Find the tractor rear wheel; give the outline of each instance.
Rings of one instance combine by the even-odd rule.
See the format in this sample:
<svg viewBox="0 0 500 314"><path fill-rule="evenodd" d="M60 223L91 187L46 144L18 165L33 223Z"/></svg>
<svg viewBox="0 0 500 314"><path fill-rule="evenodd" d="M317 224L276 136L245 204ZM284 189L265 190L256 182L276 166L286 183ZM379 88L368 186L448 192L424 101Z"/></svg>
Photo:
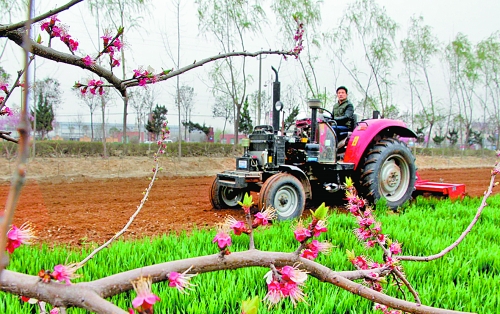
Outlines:
<svg viewBox="0 0 500 314"><path fill-rule="evenodd" d="M259 196L259 209L261 210L271 206L275 209L279 220L288 220L301 216L305 205L305 193L301 182L297 178L290 174L286 173L279 173L266 180L261 189Z"/></svg>
<svg viewBox="0 0 500 314"><path fill-rule="evenodd" d="M229 187L219 185L217 177L213 181L209 197L213 208L217 209L236 208L241 206L237 203L242 201L244 197L246 191L243 189L237 189Z"/></svg>
<svg viewBox="0 0 500 314"><path fill-rule="evenodd" d="M376 143L369 151L364 161L361 178L363 196L370 201L375 202L384 197L387 201L387 206L394 210L401 206L406 202L410 200L415 187L416 175L415 158L408 147L403 143L396 139L392 138L384 138Z"/></svg>

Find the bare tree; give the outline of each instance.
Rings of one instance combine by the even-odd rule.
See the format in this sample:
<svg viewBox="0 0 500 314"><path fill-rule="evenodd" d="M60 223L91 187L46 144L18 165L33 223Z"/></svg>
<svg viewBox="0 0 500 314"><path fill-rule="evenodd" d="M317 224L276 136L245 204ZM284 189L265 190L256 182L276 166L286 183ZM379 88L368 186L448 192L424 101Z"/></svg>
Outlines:
<svg viewBox="0 0 500 314"><path fill-rule="evenodd" d="M394 108L390 103L390 93L393 82L390 75L393 63L396 57L395 53L396 49L394 41L398 25L388 16L384 8L380 7L374 0L357 0L349 5L340 21L340 25L326 36L334 55L355 82L358 89L364 96L361 104L364 110L369 107L373 110L379 110L383 116L389 116ZM363 69L354 59L360 49L365 61L365 65L368 69L367 74ZM375 90L371 90L373 85Z"/></svg>
<svg viewBox="0 0 500 314"><path fill-rule="evenodd" d="M417 18L412 17L410 26L408 30L407 38L401 41L401 44L405 66L405 70L408 77L413 113L413 108L414 100L417 100L419 104L428 126L427 138L431 139L433 127L439 114L438 113L437 102L434 96L433 89L429 72L432 67L432 58L437 56L440 46L438 39L432 34L431 29L428 25L422 25L423 21L422 17ZM429 140L426 145L428 147L430 140Z"/></svg>
<svg viewBox="0 0 500 314"><path fill-rule="evenodd" d="M459 129L464 131L465 140L463 137L461 143L467 143L470 135L471 126L473 121L474 103L474 91L479 81L478 70L478 63L474 53L473 46L465 34L459 33L447 46L445 52L445 59L449 68L450 74L450 89L453 93L450 102L457 101L459 112L459 117L462 127Z"/></svg>
<svg viewBox="0 0 500 314"><path fill-rule="evenodd" d="M139 133L143 132L146 121L146 117L150 114L155 103L157 93L154 84L144 89L139 89L129 93L129 100L131 107L135 110L136 114L136 120ZM140 134L139 139L140 141Z"/></svg>
<svg viewBox="0 0 500 314"><path fill-rule="evenodd" d="M76 89L75 88L75 92L78 97L82 102L84 104L88 107L90 114L90 123L91 137L91 141L95 140L94 139L94 112L96 109L98 105L98 98L91 94L85 93L81 93L80 90Z"/></svg>
<svg viewBox="0 0 500 314"><path fill-rule="evenodd" d="M194 88L190 86L186 85L182 85L178 90L177 94L175 98L175 102L181 110L184 122L186 123L190 121L190 114L194 104L193 99L196 95L194 92ZM187 140L187 128L185 128L184 133L184 140Z"/></svg>

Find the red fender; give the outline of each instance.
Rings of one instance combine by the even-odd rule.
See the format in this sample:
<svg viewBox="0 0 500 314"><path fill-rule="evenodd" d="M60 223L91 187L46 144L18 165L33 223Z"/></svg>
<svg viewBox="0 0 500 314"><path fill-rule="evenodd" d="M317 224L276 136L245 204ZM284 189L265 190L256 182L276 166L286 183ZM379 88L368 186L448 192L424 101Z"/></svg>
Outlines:
<svg viewBox="0 0 500 314"><path fill-rule="evenodd" d="M357 170L359 162L360 162L368 148L375 138L380 139L384 137L402 137L417 138L416 134L411 130L407 128L406 124L402 121L389 119L368 119L359 122L350 136L343 161L347 163L354 163L355 165L354 169Z"/></svg>

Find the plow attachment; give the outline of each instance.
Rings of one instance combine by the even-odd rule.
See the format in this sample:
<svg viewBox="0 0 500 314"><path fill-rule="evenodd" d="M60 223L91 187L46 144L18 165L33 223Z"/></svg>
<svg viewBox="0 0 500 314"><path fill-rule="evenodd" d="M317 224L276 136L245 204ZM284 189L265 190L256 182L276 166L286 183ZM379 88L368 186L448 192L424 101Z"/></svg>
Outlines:
<svg viewBox="0 0 500 314"><path fill-rule="evenodd" d="M466 196L465 188L465 184L458 184L438 182L433 182L426 180L421 179L417 173L417 180L415 184L415 190L414 195L435 196L439 196L448 197L451 199L462 199Z"/></svg>

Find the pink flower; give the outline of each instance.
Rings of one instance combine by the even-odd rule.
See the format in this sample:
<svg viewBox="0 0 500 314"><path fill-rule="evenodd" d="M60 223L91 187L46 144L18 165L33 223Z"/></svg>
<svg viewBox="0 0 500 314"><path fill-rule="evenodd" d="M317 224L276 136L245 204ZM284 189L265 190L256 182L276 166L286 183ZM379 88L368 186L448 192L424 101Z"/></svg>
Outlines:
<svg viewBox="0 0 500 314"><path fill-rule="evenodd" d="M226 248L231 245L232 241L231 238L226 232L223 228L219 228L219 230L212 242L214 243L217 242L218 246L221 249L219 250L223 250Z"/></svg>
<svg viewBox="0 0 500 314"><path fill-rule="evenodd" d="M330 253L332 248L332 244L326 241L320 242L317 240L313 240L307 247L317 253L320 252L326 255Z"/></svg>
<svg viewBox="0 0 500 314"><path fill-rule="evenodd" d="M368 239L372 238L373 235L370 229L358 228L354 230L355 235L362 241L368 240Z"/></svg>
<svg viewBox="0 0 500 314"><path fill-rule="evenodd" d="M236 220L234 217L230 216L228 216L225 221L225 225L229 228L232 229L235 235L240 235L243 233L248 233L249 231L246 227L245 222Z"/></svg>
<svg viewBox="0 0 500 314"><path fill-rule="evenodd" d="M310 249L305 249L301 254L300 256L303 258L310 259L308 260L313 260L318 256L318 252L314 251Z"/></svg>
<svg viewBox="0 0 500 314"><path fill-rule="evenodd" d="M119 60L112 57L111 58L111 65L112 67L116 67L120 66L120 62Z"/></svg>
<svg viewBox="0 0 500 314"><path fill-rule="evenodd" d="M95 63L95 59L94 61L88 54L86 57L82 58L82 60L86 66L91 66Z"/></svg>
<svg viewBox="0 0 500 314"><path fill-rule="evenodd" d="M361 256L358 256L352 260L351 259L351 263L355 266L360 269L364 269L364 270L368 269L368 263L365 257Z"/></svg>
<svg viewBox="0 0 500 314"><path fill-rule="evenodd" d="M54 266L54 270L51 274L51 275L54 279L59 281L61 282L65 281L67 286L71 284L71 279L74 279L80 277L74 273L78 270L81 266L77 264L71 264L66 266L61 264Z"/></svg>
<svg viewBox="0 0 500 314"><path fill-rule="evenodd" d="M8 92L8 86L9 84L4 82L0 82L0 90L1 90L7 94Z"/></svg>
<svg viewBox="0 0 500 314"><path fill-rule="evenodd" d="M262 212L259 212L254 216L255 218L253 222L253 226L254 228L261 225L264 226L268 224L270 220L274 220L277 216L276 211L273 207L269 206L267 209Z"/></svg>
<svg viewBox="0 0 500 314"><path fill-rule="evenodd" d="M286 281L292 281L297 284L301 285L304 283L307 278L307 272L301 270L296 267L288 266L284 266L281 270L282 279Z"/></svg>
<svg viewBox="0 0 500 314"><path fill-rule="evenodd" d="M60 312L58 307L54 307L54 308L50 310L49 314L59 314Z"/></svg>
<svg viewBox="0 0 500 314"><path fill-rule="evenodd" d="M267 285L268 287L268 292L262 301L266 301L272 305L276 304L282 300L285 297L282 291L281 292L281 287L279 282L273 280Z"/></svg>
<svg viewBox="0 0 500 314"><path fill-rule="evenodd" d="M41 25L41 30L43 31L48 30L48 29L50 25L50 23L48 22L43 22Z"/></svg>
<svg viewBox="0 0 500 314"><path fill-rule="evenodd" d="M112 38L113 37L109 34L106 34L100 37L104 40L103 41L104 46L106 46L110 43L109 42Z"/></svg>
<svg viewBox="0 0 500 314"><path fill-rule="evenodd" d="M392 254L396 255L401 253L401 244L396 241L397 242L393 242L390 246L390 250Z"/></svg>
<svg viewBox="0 0 500 314"><path fill-rule="evenodd" d="M151 288L152 282L150 278L139 277L140 278L132 282L132 284L137 294L136 298L132 302L133 307L141 313L153 313L153 306L157 301L161 301L159 297L152 293Z"/></svg>
<svg viewBox="0 0 500 314"><path fill-rule="evenodd" d="M268 292L264 300L268 302L270 305L274 305L284 298L289 296L294 306L297 302L304 301L304 294L301 288L307 278L307 273L295 267L285 266L283 268L269 271L265 276L268 287ZM276 271L281 275L277 276Z"/></svg>
<svg viewBox="0 0 500 314"><path fill-rule="evenodd" d="M7 234L7 243L6 250L11 254L22 244L31 244L31 240L35 238L33 229L29 223L25 223L19 228L13 224Z"/></svg>
<svg viewBox="0 0 500 314"><path fill-rule="evenodd" d="M50 35L52 37L60 37L62 32L61 28L60 28L57 26L53 26L52 29L52 31Z"/></svg>
<svg viewBox="0 0 500 314"><path fill-rule="evenodd" d="M194 286L190 281L192 277L196 276L196 274L187 274L187 272L193 267L191 267L182 273L174 272L170 272L168 275L169 285L170 287L174 287L183 293L187 293L185 290L187 289L192 290L191 286Z"/></svg>
<svg viewBox="0 0 500 314"><path fill-rule="evenodd" d="M282 291L283 295L290 297L290 299L294 306L296 306L296 303L304 301L305 294L303 292L301 288L298 284L291 282L286 282L282 287Z"/></svg>
<svg viewBox="0 0 500 314"><path fill-rule="evenodd" d="M304 228L300 223L295 230L294 233L294 235L296 240L302 243L302 242L311 237L311 233L309 229Z"/></svg>
<svg viewBox="0 0 500 314"><path fill-rule="evenodd" d="M3 115L12 116L13 114L12 110L8 107L4 107L0 113L0 115ZM0 97L0 104L2 104L4 99L3 97Z"/></svg>
<svg viewBox="0 0 500 314"><path fill-rule="evenodd" d="M146 86L147 82L147 79L145 78L142 78L138 79L138 85L141 86Z"/></svg>
<svg viewBox="0 0 500 314"><path fill-rule="evenodd" d="M79 43L76 41L72 39L69 39L67 43L67 44L71 51L76 51L78 48Z"/></svg>
<svg viewBox="0 0 500 314"><path fill-rule="evenodd" d="M123 43L118 39L120 38L116 38L114 42L113 43L113 44L116 48L119 52L123 46Z"/></svg>
<svg viewBox="0 0 500 314"><path fill-rule="evenodd" d="M313 230L312 230L314 238L315 237L319 237L321 233L326 232L327 232L326 223L326 222L322 220L318 220L316 224L314 226Z"/></svg>

